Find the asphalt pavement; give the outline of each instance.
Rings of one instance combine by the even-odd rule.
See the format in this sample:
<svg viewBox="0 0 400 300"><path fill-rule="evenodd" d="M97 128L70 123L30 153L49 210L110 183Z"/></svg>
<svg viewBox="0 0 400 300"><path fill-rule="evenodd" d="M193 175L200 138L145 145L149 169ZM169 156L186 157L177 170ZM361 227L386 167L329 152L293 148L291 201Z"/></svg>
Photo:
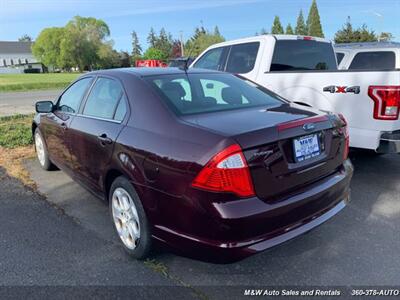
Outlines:
<svg viewBox="0 0 400 300"><path fill-rule="evenodd" d="M170 277L207 295L216 296L210 287L243 286L282 286L286 285L307 286L311 285L338 286L398 285L400 281L400 263L398 251L400 247L399 231L400 227L400 155L386 155L378 156L365 153L353 153L352 158L355 168L350 204L336 216L309 233L296 238L286 243L236 263L224 265L212 264L183 257L164 251L152 256L155 261L165 266ZM69 224L62 235L57 237L57 243L73 244L73 235L88 235L94 242L85 244L80 252L81 256L74 261L90 257L93 264L108 264L114 270L120 268L129 268L129 266L115 264L114 254L124 261L128 259L122 253L111 227L106 205L91 195L70 179L61 171L46 172L41 170L36 160L26 162L32 177L37 183L39 192L43 194L48 202L60 209L76 223ZM55 235L42 234L42 230L48 230L46 226L34 230L43 240L52 245ZM18 279L20 275L23 281L25 276L18 272L5 276L6 282ZM63 226L54 212L53 219L46 221L50 227L54 221L56 226ZM141 269L136 261L131 261L133 272L132 276ZM24 248L19 239L15 239L15 253ZM23 201L29 202L34 195L26 195ZM108 246L108 252L106 257L100 249ZM15 219L12 212L3 217ZM60 275L60 282L71 280ZM44 246L39 243L34 246L40 249ZM83 276L81 280L95 280ZM39 282L46 282L38 278Z"/></svg>
<svg viewBox="0 0 400 300"><path fill-rule="evenodd" d="M64 213L62 206L55 206L37 193L24 187L18 180L6 176L4 170L0 167L0 292L0 298L13 298L19 296L32 298L35 294L38 299L51 298L58 292L68 292L62 295L66 298L70 295L95 295L101 292L113 290L116 295L121 291L120 286L137 287L124 290L132 297L150 298L155 296L171 298L176 297L188 298L193 296L193 290L182 285L153 270L141 262L130 259L112 239L106 239L92 230L86 228L70 215ZM87 286L88 290L76 288L78 286ZM161 291L154 287L164 287ZM145 289L151 285L154 289Z"/></svg>
<svg viewBox="0 0 400 300"><path fill-rule="evenodd" d="M0 92L0 117L10 115L17 114L27 114L34 113L35 109L34 106L37 101L49 100L54 101L61 92L61 90L46 90L42 91L15 92L6 93Z"/></svg>

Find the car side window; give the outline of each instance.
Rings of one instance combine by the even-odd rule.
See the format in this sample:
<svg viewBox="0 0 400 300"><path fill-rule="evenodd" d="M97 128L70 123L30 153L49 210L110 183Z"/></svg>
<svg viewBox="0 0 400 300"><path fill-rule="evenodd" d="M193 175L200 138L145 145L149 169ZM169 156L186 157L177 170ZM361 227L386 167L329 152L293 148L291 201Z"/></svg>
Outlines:
<svg viewBox="0 0 400 300"><path fill-rule="evenodd" d="M57 110L60 111L70 113L76 113L78 110L85 93L91 82L93 78L88 77L79 80L69 87L61 96L58 102L57 106Z"/></svg>
<svg viewBox="0 0 400 300"><path fill-rule="evenodd" d="M127 99L126 101L126 97L123 93L123 95L120 100L118 105L114 116L114 120L118 121L122 121L123 120L125 116L127 111L126 105Z"/></svg>
<svg viewBox="0 0 400 300"><path fill-rule="evenodd" d="M257 56L258 51L260 44L259 42L253 42L251 43L247 43L235 45L232 46L227 63L226 71L232 73L247 73L253 70Z"/></svg>
<svg viewBox="0 0 400 300"><path fill-rule="evenodd" d="M220 48L215 48L208 51L194 64L195 69L196 68L201 68L215 70L220 70L222 66L224 50L227 47L218 47Z"/></svg>
<svg viewBox="0 0 400 300"><path fill-rule="evenodd" d="M84 115L107 119L113 119L118 104L123 95L123 90L121 84L117 81L109 78L99 77L95 83L87 99L83 112Z"/></svg>
<svg viewBox="0 0 400 300"><path fill-rule="evenodd" d="M349 69L359 69L357 70L364 69L374 70L385 69L395 69L395 53L391 51L375 51L373 52L361 52L357 53L350 64Z"/></svg>

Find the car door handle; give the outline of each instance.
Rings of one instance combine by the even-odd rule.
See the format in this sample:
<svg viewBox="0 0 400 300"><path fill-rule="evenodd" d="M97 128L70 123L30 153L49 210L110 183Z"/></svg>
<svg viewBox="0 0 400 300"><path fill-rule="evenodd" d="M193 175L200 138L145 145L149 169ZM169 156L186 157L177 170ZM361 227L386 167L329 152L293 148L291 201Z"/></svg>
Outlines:
<svg viewBox="0 0 400 300"><path fill-rule="evenodd" d="M111 144L113 143L113 140L111 138L107 137L107 135L103 133L104 134L99 135L98 138L98 139L102 145Z"/></svg>

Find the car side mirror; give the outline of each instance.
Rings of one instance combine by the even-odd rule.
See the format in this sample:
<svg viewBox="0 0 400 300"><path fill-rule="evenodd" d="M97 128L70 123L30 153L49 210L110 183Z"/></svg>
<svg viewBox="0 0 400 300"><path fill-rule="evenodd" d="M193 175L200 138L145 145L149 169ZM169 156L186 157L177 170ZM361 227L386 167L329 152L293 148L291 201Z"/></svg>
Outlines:
<svg viewBox="0 0 400 300"><path fill-rule="evenodd" d="M54 105L52 101L38 101L40 102L36 102L35 108L37 113L48 113L53 112Z"/></svg>

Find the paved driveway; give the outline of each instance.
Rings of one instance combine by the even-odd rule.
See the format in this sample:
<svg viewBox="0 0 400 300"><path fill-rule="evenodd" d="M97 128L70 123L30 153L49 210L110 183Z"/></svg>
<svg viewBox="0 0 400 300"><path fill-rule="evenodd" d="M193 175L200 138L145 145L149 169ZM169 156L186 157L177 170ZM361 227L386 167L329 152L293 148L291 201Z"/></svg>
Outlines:
<svg viewBox="0 0 400 300"><path fill-rule="evenodd" d="M54 100L62 92L59 90L48 90L46 91L34 91L24 92L0 93L0 117L9 115L18 114L29 114L35 111L34 105L37 101L46 100Z"/></svg>
<svg viewBox="0 0 400 300"><path fill-rule="evenodd" d="M354 179L352 183L352 200L348 207L326 223L309 233L277 247L234 264L218 265L202 262L163 252L152 257L167 267L169 275L207 294L213 293L209 286L239 285L243 286L310 285L397 285L400 281L399 239L400 221L400 155L373 156L361 153L352 154L355 171ZM61 171L46 172L41 170L35 160L27 163L33 179L38 183L39 191L47 196L47 201L63 209L67 215L79 222L83 232L102 238L99 242L104 248L107 243L116 241L108 216L107 207L73 182ZM81 255L97 255L98 251L88 246ZM119 248L111 247L109 253L119 253ZM101 260L107 264L111 258L105 257Z"/></svg>

